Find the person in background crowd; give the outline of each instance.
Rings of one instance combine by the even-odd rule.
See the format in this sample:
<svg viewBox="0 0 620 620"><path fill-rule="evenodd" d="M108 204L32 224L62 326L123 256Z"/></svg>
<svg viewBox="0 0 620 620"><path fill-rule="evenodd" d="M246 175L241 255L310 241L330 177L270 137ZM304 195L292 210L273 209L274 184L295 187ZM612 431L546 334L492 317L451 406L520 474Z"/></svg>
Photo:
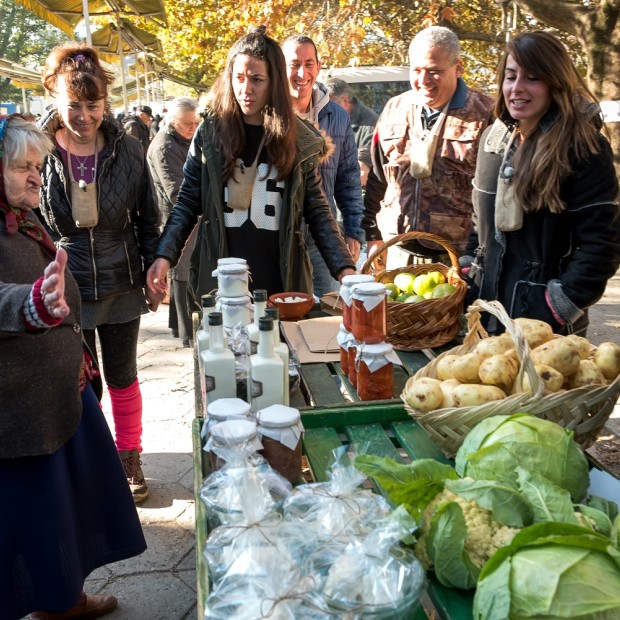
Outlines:
<svg viewBox="0 0 620 620"><path fill-rule="evenodd" d="M185 178L163 232L157 251L157 259L147 274L147 282L154 292L164 292L169 267L177 264L183 248L199 217L204 217L191 261L189 287L198 308L200 296L214 289L218 283L212 275L219 257L232 256L246 259L252 275L251 289L265 289L272 293L287 291L312 292L312 269L301 231L303 216L334 278L354 273L354 262L341 235L321 186L317 165L326 152L326 145L318 130L295 115L289 94L284 56L278 44L260 27L237 41L229 51L225 69L213 85L203 122L194 136L184 170Z"/></svg>
<svg viewBox="0 0 620 620"><path fill-rule="evenodd" d="M162 116L159 114L155 114L152 120L152 122L150 128L150 137L151 141L152 141L158 132L160 128L162 119Z"/></svg>
<svg viewBox="0 0 620 620"><path fill-rule="evenodd" d="M159 236L159 213L155 200L150 175L141 146L116 125L109 109L107 89L114 77L101 66L96 52L87 46L69 42L53 49L46 62L42 83L56 104L41 125L55 144L42 169L41 213L52 236L67 251L69 266L79 285L82 299L81 321L85 339L92 351L96 352L96 333L99 338L104 373L110 396L117 445L135 501L142 501L149 495L140 462L142 427L142 399L137 374L137 345L141 314L156 309L162 298L145 289L144 270L152 263Z"/></svg>
<svg viewBox="0 0 620 620"><path fill-rule="evenodd" d="M286 39L282 46L287 66L290 89L294 108L299 115L315 124L327 138L331 148L328 158L320 164L320 172L324 191L330 203L333 215L342 221L343 235L353 258L357 261L364 238L361 223L363 212L362 190L356 143L348 114L330 99L326 87L317 81L321 66L315 44L309 37L296 35ZM305 237L309 249L313 267L313 280L315 294L320 297L327 293L338 289L338 282L333 279L311 235L306 230Z"/></svg>
<svg viewBox="0 0 620 620"><path fill-rule="evenodd" d="M149 105L142 105L136 111L136 113L125 120L124 125L125 132L139 140L146 154L152 137L151 132L151 127L153 123L152 110Z"/></svg>
<svg viewBox="0 0 620 620"><path fill-rule="evenodd" d="M362 188L365 188L369 171L372 165L370 154L370 148L372 137L378 118L377 113L363 104L355 95L350 85L340 78L331 77L326 79L324 83L332 101L336 102L348 112L358 151L358 159L360 167Z"/></svg>
<svg viewBox="0 0 620 620"><path fill-rule="evenodd" d="M480 136L491 120L492 98L468 88L460 76L463 70L460 55L460 44L456 35L448 28L432 26L419 32L411 42L409 50L412 89L389 100L381 114L375 130L371 152L373 167L368 179L364 203L364 227L370 256L382 242L402 233L415 231L435 234L452 243L460 253L465 249L472 226L471 188ZM435 259L445 251L434 245L413 242L407 248L416 255ZM409 255L393 245L388 252L389 268L401 267L411 259ZM380 256L375 263L377 267L385 267L385 257Z"/></svg>
<svg viewBox="0 0 620 620"><path fill-rule="evenodd" d="M585 334L588 323L587 309L603 295L608 279L614 275L620 263L620 212L618 202L618 184L610 145L602 133L601 110L594 96L590 93L562 43L550 33L538 31L516 35L508 44L497 70L498 93L494 109L498 120L483 134L474 181L475 228L466 255L459 259L472 285L471 297L501 301L511 317L528 317L542 320L552 325L555 332Z"/></svg>
<svg viewBox="0 0 620 620"><path fill-rule="evenodd" d="M3 506L0 512L0 617L4 620L18 620L30 613L31 620L56 620L99 617L118 607L116 597L106 594L84 594L84 581L95 568L143 553L146 547L136 509L94 388L101 394L101 381L87 349L83 345L80 323L80 292L66 265L66 250L56 248L32 210L38 208L41 166L53 143L34 124L17 115L0 116L0 343L0 395L0 484Z"/></svg>
<svg viewBox="0 0 620 620"><path fill-rule="evenodd" d="M151 143L147 155L147 161L152 175L162 219L162 224L165 224L176 201L183 178L183 169L191 141L199 122L196 100L185 97L178 97L171 101L168 112L162 121L161 128ZM189 277L190 256L196 242L198 227L195 226L178 263L170 272L171 280L170 288L169 325L175 336L181 338L184 347L190 347L193 339L193 328L190 310L187 303L187 284Z"/></svg>

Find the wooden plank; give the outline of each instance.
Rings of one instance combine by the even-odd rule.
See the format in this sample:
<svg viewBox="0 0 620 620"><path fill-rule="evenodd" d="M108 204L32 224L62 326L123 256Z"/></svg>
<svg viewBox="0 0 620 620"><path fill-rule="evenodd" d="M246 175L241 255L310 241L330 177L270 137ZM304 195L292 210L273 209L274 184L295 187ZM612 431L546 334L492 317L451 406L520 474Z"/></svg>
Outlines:
<svg viewBox="0 0 620 620"><path fill-rule="evenodd" d="M330 364L334 372L339 378L346 391L346 396L345 400L349 399L352 402L359 402L359 398L357 394L357 390L353 386L349 380L348 375L343 372L341 366L339 362L332 362Z"/></svg>
<svg viewBox="0 0 620 620"><path fill-rule="evenodd" d="M352 443L356 444L361 453L374 455L382 457L388 457L402 463L403 461L397 450L383 428L380 424L375 424L367 425L359 424L354 426L349 426L345 428L345 433Z"/></svg>
<svg viewBox="0 0 620 620"><path fill-rule="evenodd" d="M473 602L474 590L468 591L462 590L455 588L448 588L440 584L434 576L430 576L427 591L429 596L439 615L442 620L472 620L473 616Z"/></svg>
<svg viewBox="0 0 620 620"><path fill-rule="evenodd" d="M427 458L434 459L442 463L449 464L454 464L447 459L440 448L431 439L424 429L413 420L409 420L404 422L395 422L392 426L395 435L401 445L413 460Z"/></svg>
<svg viewBox="0 0 620 620"><path fill-rule="evenodd" d="M317 407L346 402L331 372L325 363L314 363L300 365L300 376L312 404Z"/></svg>
<svg viewBox="0 0 620 620"><path fill-rule="evenodd" d="M402 363L403 367L409 375L413 375L421 368L429 363L433 358L427 355L425 351L396 351Z"/></svg>
<svg viewBox="0 0 620 620"><path fill-rule="evenodd" d="M204 470L205 454L202 449L202 440L200 435L203 422L203 418L197 417L193 419L192 428L193 455L194 467L194 493L195 515L195 543L197 586L197 620L202 620L204 613L204 608L208 593L209 584L207 564L203 557L203 552L207 536L207 521L206 508L200 497L200 490L204 477Z"/></svg>
<svg viewBox="0 0 620 620"><path fill-rule="evenodd" d="M341 447L342 443L335 428L314 428L305 431L303 441L303 447L315 480L321 482L328 480L327 472L333 461L332 450Z"/></svg>
<svg viewBox="0 0 620 620"><path fill-rule="evenodd" d="M358 403L354 406L341 405L334 405L330 407L301 409L302 421L306 429L329 426L339 428L356 424L386 423L396 421L401 421L409 419L402 402L388 401L375 401L362 404Z"/></svg>
<svg viewBox="0 0 620 620"><path fill-rule="evenodd" d="M400 395L402 392L409 377L409 375L403 367L395 365L394 367L393 386L393 395L394 399L400 399Z"/></svg>

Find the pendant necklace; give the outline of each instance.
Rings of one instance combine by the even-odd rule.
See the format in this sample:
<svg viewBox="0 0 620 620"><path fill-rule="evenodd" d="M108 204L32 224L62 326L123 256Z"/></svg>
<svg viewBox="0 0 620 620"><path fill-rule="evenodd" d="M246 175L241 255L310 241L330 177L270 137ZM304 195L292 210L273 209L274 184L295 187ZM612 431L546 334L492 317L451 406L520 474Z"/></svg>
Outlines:
<svg viewBox="0 0 620 620"><path fill-rule="evenodd" d="M77 169L79 172L80 180L84 180L88 167L86 164L89 158L94 158L94 165L92 168L92 178L95 179L97 162L97 137L96 135L94 144L95 150L94 155L88 155L81 158L77 155L70 152L69 145L69 136L65 128L65 139L67 146L67 151L69 155L69 167L72 174L71 156L78 162Z"/></svg>

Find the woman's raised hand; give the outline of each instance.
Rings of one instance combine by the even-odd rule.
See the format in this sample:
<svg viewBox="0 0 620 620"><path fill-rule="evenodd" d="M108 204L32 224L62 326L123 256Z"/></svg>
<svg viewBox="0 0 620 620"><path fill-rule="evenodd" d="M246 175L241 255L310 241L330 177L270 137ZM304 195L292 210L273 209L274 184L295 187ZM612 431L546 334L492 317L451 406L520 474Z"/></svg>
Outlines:
<svg viewBox="0 0 620 620"><path fill-rule="evenodd" d="M55 259L44 269L44 278L41 289L42 298L47 311L53 318L64 318L70 313L70 309L65 299L65 268L67 261L67 252L62 248L58 248Z"/></svg>

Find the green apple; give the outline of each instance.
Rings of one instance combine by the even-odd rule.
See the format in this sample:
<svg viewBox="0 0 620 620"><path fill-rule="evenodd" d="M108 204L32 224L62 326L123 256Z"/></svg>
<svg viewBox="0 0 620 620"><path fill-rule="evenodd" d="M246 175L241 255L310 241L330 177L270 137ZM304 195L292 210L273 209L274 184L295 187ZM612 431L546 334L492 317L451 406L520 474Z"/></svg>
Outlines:
<svg viewBox="0 0 620 620"><path fill-rule="evenodd" d="M427 274L428 282L432 284L432 288L440 284L446 283L446 278L441 272L437 271L432 271Z"/></svg>
<svg viewBox="0 0 620 620"><path fill-rule="evenodd" d="M433 294L433 291L431 290L423 294L423 298L427 300L432 298Z"/></svg>
<svg viewBox="0 0 620 620"><path fill-rule="evenodd" d="M388 284L385 284L387 292L388 292L388 300L395 300L400 293L399 289L395 284L391 283L386 283Z"/></svg>
<svg viewBox="0 0 620 620"><path fill-rule="evenodd" d="M457 288L451 284L447 283L443 283L437 285L432 292L432 298L441 298L446 297L452 294Z"/></svg>
<svg viewBox="0 0 620 620"><path fill-rule="evenodd" d="M412 295L408 297L407 298L404 303L415 303L426 300L423 296L419 295Z"/></svg>
<svg viewBox="0 0 620 620"><path fill-rule="evenodd" d="M415 277L412 273L403 272L396 275L394 279L394 283L400 291L407 293L413 293L413 286Z"/></svg>
<svg viewBox="0 0 620 620"><path fill-rule="evenodd" d="M411 296L411 294L406 292L399 295L398 295L395 301L402 302L404 302L407 298Z"/></svg>
<svg viewBox="0 0 620 620"><path fill-rule="evenodd" d="M433 286L431 282L428 277L428 274L419 274L415 279L413 285L413 292L418 295L423 295L428 291L432 290Z"/></svg>

